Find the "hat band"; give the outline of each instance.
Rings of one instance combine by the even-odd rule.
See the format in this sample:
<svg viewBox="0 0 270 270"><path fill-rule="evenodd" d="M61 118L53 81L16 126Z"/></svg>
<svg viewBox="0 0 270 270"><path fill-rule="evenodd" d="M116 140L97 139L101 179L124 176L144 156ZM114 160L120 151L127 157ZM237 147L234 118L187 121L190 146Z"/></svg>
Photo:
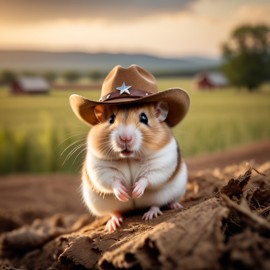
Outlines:
<svg viewBox="0 0 270 270"><path fill-rule="evenodd" d="M128 98L126 97L133 98L138 98L145 97L149 95L151 95L152 94L145 91L137 89L131 88L129 88L128 91L131 94L126 93L126 92L121 94L120 92L116 91L111 92L100 98L99 101L102 102L115 99L124 98Z"/></svg>

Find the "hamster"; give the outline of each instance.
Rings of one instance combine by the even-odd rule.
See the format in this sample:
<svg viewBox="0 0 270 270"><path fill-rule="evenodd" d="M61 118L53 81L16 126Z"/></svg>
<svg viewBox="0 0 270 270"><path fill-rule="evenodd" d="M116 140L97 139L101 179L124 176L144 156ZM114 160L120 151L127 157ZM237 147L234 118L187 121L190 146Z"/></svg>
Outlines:
<svg viewBox="0 0 270 270"><path fill-rule="evenodd" d="M113 106L96 105L95 114L99 122L91 128L87 137L87 152L82 171L82 190L83 198L88 208L93 215L98 216L110 215L111 217L104 228L111 233L121 226L123 220L122 213L133 209L150 208L142 217L146 221L163 214L159 208L164 205L168 205L170 209L178 209L183 207L178 201L185 194L187 181L187 167L181 156L178 144L165 120L168 113L168 105L163 102L156 103L146 103L138 105L123 105Z"/></svg>

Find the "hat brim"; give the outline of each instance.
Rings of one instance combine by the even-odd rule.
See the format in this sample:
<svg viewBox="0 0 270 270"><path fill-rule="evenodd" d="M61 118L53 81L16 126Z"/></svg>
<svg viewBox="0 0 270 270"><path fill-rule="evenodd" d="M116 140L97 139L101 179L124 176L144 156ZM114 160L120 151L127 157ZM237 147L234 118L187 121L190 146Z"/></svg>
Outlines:
<svg viewBox="0 0 270 270"><path fill-rule="evenodd" d="M155 94L140 98L129 98L131 97L115 99L102 102L96 101L91 100L86 98L79 95L74 94L70 96L70 104L73 111L78 118L84 122L91 125L95 125L99 123L98 119L96 117L94 110L97 105L104 105L108 106L113 105L136 104L140 104L147 103L163 101L167 103L169 110L167 118L165 120L170 127L177 125L184 117L187 113L189 108L190 101L189 96L184 90L177 88L174 88L162 91Z"/></svg>

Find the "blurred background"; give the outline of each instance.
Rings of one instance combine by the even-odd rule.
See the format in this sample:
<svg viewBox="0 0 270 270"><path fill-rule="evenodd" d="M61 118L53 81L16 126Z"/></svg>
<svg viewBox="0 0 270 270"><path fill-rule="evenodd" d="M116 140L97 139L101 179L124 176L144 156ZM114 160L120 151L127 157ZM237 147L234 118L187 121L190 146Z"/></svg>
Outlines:
<svg viewBox="0 0 270 270"><path fill-rule="evenodd" d="M71 93L76 93L92 99L99 99L101 84L108 71L118 64L127 67L132 64L138 64L148 69L156 76L160 90L176 87L184 88L191 95L191 108L188 115L181 124L174 129L174 133L181 146L184 157L191 157L241 146L270 139L270 0L166 0L131 1L115 0L60 0L56 1L28 0L1 0L0 5L1 14L0 22L0 174L33 172L37 173L65 172L74 173L79 172L85 152L85 138L89 127L80 122L71 111L68 99Z"/></svg>

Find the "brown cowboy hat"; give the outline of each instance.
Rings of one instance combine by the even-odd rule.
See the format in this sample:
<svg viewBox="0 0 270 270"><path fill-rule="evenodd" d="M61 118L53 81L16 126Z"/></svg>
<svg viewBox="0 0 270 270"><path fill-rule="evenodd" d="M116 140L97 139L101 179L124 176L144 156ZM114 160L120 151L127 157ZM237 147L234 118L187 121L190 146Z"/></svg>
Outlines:
<svg viewBox="0 0 270 270"><path fill-rule="evenodd" d="M162 101L167 102L169 110L167 118L165 120L169 126L173 127L183 119L189 108L189 103L190 103L188 94L184 90L177 88L172 88L164 91L158 92L156 80L152 74L140 66L132 65L128 68L124 68L118 65L112 69L103 82L101 92L101 98L97 102L75 94L70 96L70 103L73 111L80 120L92 125L98 124L98 120L96 117L94 110L97 105L116 105L140 103L150 103Z"/></svg>

